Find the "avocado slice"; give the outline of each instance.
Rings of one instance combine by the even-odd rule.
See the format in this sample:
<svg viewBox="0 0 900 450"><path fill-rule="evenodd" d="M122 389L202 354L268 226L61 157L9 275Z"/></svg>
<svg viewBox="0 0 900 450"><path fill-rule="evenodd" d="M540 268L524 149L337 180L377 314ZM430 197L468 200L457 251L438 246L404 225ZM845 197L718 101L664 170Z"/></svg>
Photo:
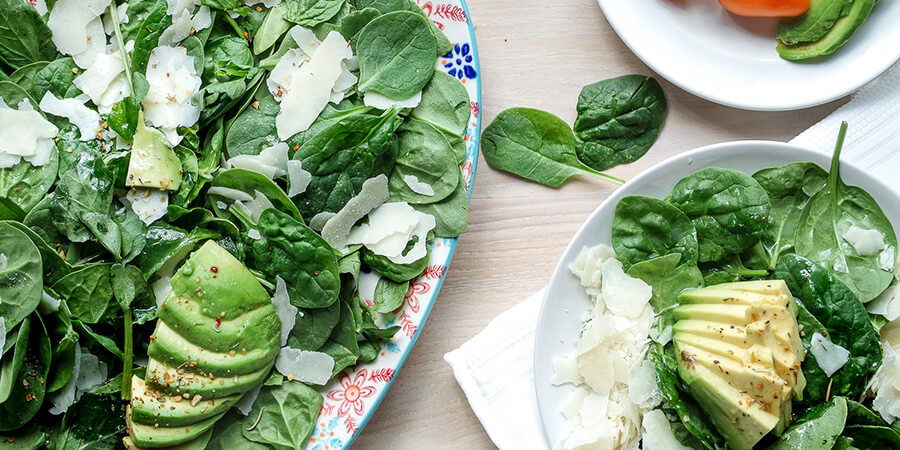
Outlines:
<svg viewBox="0 0 900 450"><path fill-rule="evenodd" d="M202 435L191 441L178 445L166 447L169 450L203 450L207 448L207 445L211 439L214 429L215 428L211 428ZM140 450L134 443L130 435L126 435L123 439L123 444L127 450Z"/></svg>
<svg viewBox="0 0 900 450"><path fill-rule="evenodd" d="M196 367L203 372L216 376L225 377L251 373L266 367L270 367L280 351L279 347L249 349L237 348L233 350L222 352L216 352L203 348L191 343L164 322L159 320L147 352L149 357L176 367L183 366L191 366Z"/></svg>
<svg viewBox="0 0 900 450"><path fill-rule="evenodd" d="M197 439L212 429L216 422L222 417L224 413L187 425L175 427L166 427L141 424L133 422L131 405L126 408L126 425L132 445L138 448L156 448L169 447L186 444Z"/></svg>
<svg viewBox="0 0 900 450"><path fill-rule="evenodd" d="M145 125L142 112L140 112L130 154L129 165L125 185L131 187L145 187L177 191L182 181L182 168L181 161L169 145L164 135L157 129Z"/></svg>
<svg viewBox="0 0 900 450"><path fill-rule="evenodd" d="M172 395L180 395L186 393L190 395L201 395L202 399L215 398L245 392L254 388L263 381L271 369L267 367L252 373L227 377L217 377L188 368L177 368L151 358L147 364L146 382L156 389Z"/></svg>
<svg viewBox="0 0 900 450"><path fill-rule="evenodd" d="M855 32L866 20L874 7L876 0L853 0L847 15L836 20L828 32L819 39L813 42L801 43L794 45L789 45L780 40L777 46L777 51L782 58L789 60L802 60L831 54L841 47L852 37Z"/></svg>
<svg viewBox="0 0 900 450"><path fill-rule="evenodd" d="M827 34L837 20L847 14L853 0L813 0L807 12L798 17L782 19L778 24L776 38L787 45L795 45L800 43L817 41Z"/></svg>
<svg viewBox="0 0 900 450"><path fill-rule="evenodd" d="M144 380L133 376L131 401L132 413L132 420L137 423L165 427L175 427L188 425L225 412L242 397L242 393L205 399L188 394L187 399L182 395L168 395L145 384Z"/></svg>
<svg viewBox="0 0 900 450"><path fill-rule="evenodd" d="M685 382L689 391L709 414L710 419L733 449L749 449L770 432L780 433L790 421L792 396L799 396L806 384L800 367L805 354L800 338L793 297L783 280L762 280L718 285L685 291L679 297L679 305L672 310L677 322L673 325L673 343L677 352L678 374Z"/></svg>

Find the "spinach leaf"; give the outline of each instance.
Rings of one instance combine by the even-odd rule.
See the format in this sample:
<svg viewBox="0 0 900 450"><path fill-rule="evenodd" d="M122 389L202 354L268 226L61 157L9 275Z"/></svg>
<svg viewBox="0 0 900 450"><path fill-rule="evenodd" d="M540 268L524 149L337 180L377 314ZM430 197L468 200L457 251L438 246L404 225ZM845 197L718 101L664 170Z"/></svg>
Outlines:
<svg viewBox="0 0 900 450"><path fill-rule="evenodd" d="M18 448L27 449L38 449L43 447L48 439L48 436L44 427L40 426L35 422L31 422L25 426L18 429L5 432L0 432L0 442L14 443Z"/></svg>
<svg viewBox="0 0 900 450"><path fill-rule="evenodd" d="M847 425L864 425L887 426L888 424L877 414L870 409L858 402L848 399L847 400L848 413L847 418Z"/></svg>
<svg viewBox="0 0 900 450"><path fill-rule="evenodd" d="M342 299L339 303L341 312L340 319L329 338L318 351L331 355L335 362L332 374L332 378L346 368L357 363L360 353L357 338L357 329L353 311L346 301ZM355 290L348 290L351 296L356 296Z"/></svg>
<svg viewBox="0 0 900 450"><path fill-rule="evenodd" d="M305 192L295 197L296 205L306 218L324 211L338 212L349 199L358 194L366 180L381 174L389 175L394 166L398 148L398 140L394 132L402 121L396 110L391 109L377 116L360 112L344 116L341 120L330 125L307 141L291 157L301 160L302 166L312 173L312 178Z"/></svg>
<svg viewBox="0 0 900 450"><path fill-rule="evenodd" d="M70 406L64 417L59 430L60 434L55 440L55 448L62 449L112 449L119 445L126 432L122 417L123 403L118 394L85 393L77 402Z"/></svg>
<svg viewBox="0 0 900 450"><path fill-rule="evenodd" d="M159 39L164 30L171 24L171 20L167 14L167 0L157 0L153 8L136 30L135 45L130 55L132 68L132 73L138 74L142 74L146 73L147 66L151 53L158 45Z"/></svg>
<svg viewBox="0 0 900 450"><path fill-rule="evenodd" d="M468 218L469 197L466 188L466 182L460 174L460 179L455 190L451 195L439 202L427 204L422 204L414 205L415 209L424 213L432 215L435 219L434 235L438 237L453 238L458 236L467 228Z"/></svg>
<svg viewBox="0 0 900 450"><path fill-rule="evenodd" d="M652 287L652 294L650 303L656 313L660 313L676 303L679 294L686 289L702 286L704 280L698 267L693 264L681 264L682 255L677 253L668 253L668 254L634 264L628 269L627 274L632 277L639 278ZM665 324L660 328L665 328Z"/></svg>
<svg viewBox="0 0 900 450"><path fill-rule="evenodd" d="M30 315L21 321L19 325L8 333L7 341L7 345L12 344L12 354L8 353L10 349L5 349L4 353L6 357L2 361L2 367L0 367L0 404L4 403L18 386L15 385L15 381L23 366L26 354L29 351L28 344L31 334L32 316Z"/></svg>
<svg viewBox="0 0 900 450"><path fill-rule="evenodd" d="M51 201L52 223L73 242L84 242L91 238L92 234L83 222L85 218L97 225L100 217L107 216L113 199L114 173L103 161L101 154L90 148L63 138L57 146L67 152L75 148L69 155L76 158L70 167L64 167L63 161L60 162L60 178ZM90 216L96 212L101 216ZM95 226L96 232L102 230Z"/></svg>
<svg viewBox="0 0 900 450"><path fill-rule="evenodd" d="M648 351L647 358L654 363L656 368L658 384L666 402L665 406L675 412L684 428L701 442L707 449L715 449L724 448L724 441L709 421L702 409L684 389L678 376L676 362L672 356L665 353L662 346L657 343L651 343Z"/></svg>
<svg viewBox="0 0 900 450"><path fill-rule="evenodd" d="M25 357L13 383L14 388L7 399L0 406L0 431L6 431L15 429L24 425L36 415L42 405L45 394L47 377L51 361L51 345L45 329L39 315L33 315Z"/></svg>
<svg viewBox="0 0 900 450"><path fill-rule="evenodd" d="M510 173L552 187L558 187L574 175L594 175L619 185L624 181L596 171L582 164L576 156L574 135L570 127L555 115L539 110L527 108L512 108L503 111L487 126L482 134L481 149L486 161L492 168Z"/></svg>
<svg viewBox="0 0 900 450"><path fill-rule="evenodd" d="M259 173L244 169L229 169L221 172L211 181L211 186L219 186L238 190L246 193L252 196L257 190L264 195L280 210L290 213L295 219L302 220L302 216L295 206L280 187L271 180Z"/></svg>
<svg viewBox="0 0 900 450"><path fill-rule="evenodd" d="M337 300L340 287L340 281L336 252L322 237L302 223L275 209L268 209L262 213L257 224L261 238L253 241L248 254L250 264L271 279L279 275L286 283L291 302L295 307L320 308L329 306Z"/></svg>
<svg viewBox="0 0 900 450"><path fill-rule="evenodd" d="M77 71L77 67L71 57L66 57L55 60L49 63L34 75L29 93L34 99L42 99L46 92L51 92L58 98L71 98L75 97L81 93L80 89L74 85L73 80L78 76Z"/></svg>
<svg viewBox="0 0 900 450"><path fill-rule="evenodd" d="M65 299L74 317L88 324L97 323L103 318L107 311L113 298L112 287L110 283L110 263L96 263L83 266L77 270L68 274L53 285L52 289Z"/></svg>
<svg viewBox="0 0 900 450"><path fill-rule="evenodd" d="M33 91L33 83L35 75L49 64L46 60L37 62L30 63L19 68L9 75L9 81L15 83L31 94Z"/></svg>
<svg viewBox="0 0 900 450"><path fill-rule="evenodd" d="M340 319L341 311L340 302L335 302L331 305L324 308L303 308L298 312L294 326L288 337L287 346L304 350L315 351L320 349L328 339Z"/></svg>
<svg viewBox="0 0 900 450"><path fill-rule="evenodd" d="M356 0L354 4L358 10L369 8L373 8L383 14L396 11L410 11L421 15L427 18L421 7L414 0ZM442 31L429 18L431 34L435 37L437 45L437 56L448 54L452 50L453 45Z"/></svg>
<svg viewBox="0 0 900 450"><path fill-rule="evenodd" d="M127 141L132 140L137 129L137 123L139 116L139 108L135 102L134 97L127 97L112 106L112 111L106 117L108 126L121 137Z"/></svg>
<svg viewBox="0 0 900 450"><path fill-rule="evenodd" d="M72 270L71 266L65 262L61 255L47 244L42 237L26 225L20 222L10 221L2 221L0 224L10 226L17 229L26 235L37 248L40 254L43 277L42 285L51 285ZM5 295L0 294L0 298L6 298ZM7 327L10 327L9 323L7 318ZM0 314L5 317L5 314Z"/></svg>
<svg viewBox="0 0 900 450"><path fill-rule="evenodd" d="M774 268L780 255L792 252L794 247L794 236L801 213L806 207L810 198L822 189L825 185L828 175L826 171L816 164L809 162L796 162L784 166L765 169L756 172L753 176L768 194L771 202L770 217L769 224L763 237L762 242L769 254L768 268Z"/></svg>
<svg viewBox="0 0 900 450"><path fill-rule="evenodd" d="M56 48L51 39L52 33L34 7L24 2L17 0L0 0L0 9L3 13L0 17L0 61L15 69L19 68L33 62L54 60L56 56Z"/></svg>
<svg viewBox="0 0 900 450"><path fill-rule="evenodd" d="M253 46L252 50L254 55L258 55L272 47L291 27L291 23L287 21L284 17L289 8L285 5L278 4L268 10L265 17L253 37Z"/></svg>
<svg viewBox="0 0 900 450"><path fill-rule="evenodd" d="M283 16L285 20L307 27L313 27L329 20L337 14L345 4L345 0L286 0L285 3L286 10Z"/></svg>
<svg viewBox="0 0 900 450"><path fill-rule="evenodd" d="M387 278L380 278L377 283L374 293L374 310L378 312L387 314L401 307L409 288L409 282L395 282Z"/></svg>
<svg viewBox="0 0 900 450"><path fill-rule="evenodd" d="M678 264L696 265L698 254L697 232L689 218L677 208L664 201L644 196L626 196L620 200L616 206L613 219L611 240L617 256L626 271L634 264L669 254L681 254Z"/></svg>
<svg viewBox="0 0 900 450"><path fill-rule="evenodd" d="M354 50L356 45L354 37L358 34L360 30L372 20L382 14L377 9L368 7L352 11L341 21L341 26L340 31L345 40L349 41Z"/></svg>
<svg viewBox="0 0 900 450"><path fill-rule="evenodd" d="M866 425L850 425L844 431L844 436L848 437L854 445L858 445L862 448L867 448L871 449L878 448L896 448L900 447L900 433L894 427Z"/></svg>
<svg viewBox="0 0 900 450"><path fill-rule="evenodd" d="M892 282L897 248L897 239L892 226L874 198L861 188L844 184L839 175L840 155L847 126L843 122L838 138L826 186L811 198L800 216L795 235L795 245L796 253L827 268L864 303L871 301L883 292ZM853 226L866 230L875 230L883 236L884 247L875 254L859 254L843 236Z"/></svg>
<svg viewBox="0 0 900 450"><path fill-rule="evenodd" d="M242 420L243 416L236 412L236 409L232 409L229 413L226 413L224 417L216 423L212 436L206 447L207 450L230 450L235 448L239 448L243 450L270 450L270 446L252 441L243 436L242 431Z"/></svg>
<svg viewBox="0 0 900 450"><path fill-rule="evenodd" d="M454 146L464 146L462 139L458 138L454 142L446 140L448 136L427 122L409 118L399 127L399 153L389 179L389 190L393 199L414 204L425 204L439 202L453 193L460 181L459 171L452 169L458 165L457 158L451 150ZM420 182L432 187L433 195L427 195L414 191L406 181L414 179Z"/></svg>
<svg viewBox="0 0 900 450"><path fill-rule="evenodd" d="M770 272L766 269L750 269L745 266L739 255L730 255L718 261L702 263L700 265L700 269L704 277L704 284L708 286L716 284L746 280L761 279L767 276Z"/></svg>
<svg viewBox="0 0 900 450"><path fill-rule="evenodd" d="M147 277L152 276L173 258L181 259L177 256L185 256L199 243L206 240L218 238L220 234L214 231L202 228L192 228L190 232L177 227L165 224L150 226L146 233L146 245L144 249L134 262Z"/></svg>
<svg viewBox="0 0 900 450"><path fill-rule="evenodd" d="M277 386L266 386L262 388L252 410L242 422L242 435L252 441L270 445L280 449L287 448L302 448L311 434L324 399L315 389L300 382L289 381Z"/></svg>
<svg viewBox="0 0 900 450"><path fill-rule="evenodd" d="M380 275L395 282L403 282L408 281L422 274L427 266L431 250L431 246L426 246L427 254L420 259L411 263L405 264L397 264L391 261L385 256L375 254L367 249L361 250L362 262L374 270ZM408 244L406 251L410 248Z"/></svg>
<svg viewBox="0 0 900 450"><path fill-rule="evenodd" d="M43 275L41 255L38 249L26 233L5 222L0 222L0 241L3 245L0 255L0 309L0 317L4 317L6 329L10 330L31 314L42 300Z"/></svg>
<svg viewBox="0 0 900 450"><path fill-rule="evenodd" d="M728 255L739 253L751 247L762 238L766 230L770 206L768 195L758 182L748 175L732 169L718 168L706 168L681 179L673 188L666 200L686 214L692 221L696 229L699 247L698 261L703 262L719 260Z"/></svg>
<svg viewBox="0 0 900 450"><path fill-rule="evenodd" d="M793 254L781 256L775 271L776 278L785 280L791 293L798 299L798 323L802 324L804 332L800 337L808 350L813 333L824 333L836 344L848 350L851 354L846 364L829 379L818 365L813 354L808 353L801 367L808 383L804 392L804 404L814 404L825 400L829 386L831 394L857 398L865 391L868 381L882 363L882 350L877 333L868 317L866 310L851 290L830 272L812 261Z"/></svg>
<svg viewBox="0 0 900 450"><path fill-rule="evenodd" d="M398 11L379 16L368 23L359 33L356 46L360 69L358 88L360 92L374 91L396 100L407 99L420 91L433 76L437 46L436 40L430 29L430 23L423 15L405 11Z"/></svg>
<svg viewBox="0 0 900 450"><path fill-rule="evenodd" d="M468 93L464 85L457 79L441 71L437 71L422 91L422 98L419 104L410 113L411 117L427 122L440 130L455 136L464 137L471 113Z"/></svg>
<svg viewBox="0 0 900 450"><path fill-rule="evenodd" d="M667 105L663 91L658 82L653 78L640 75L627 75L602 81L585 86L580 93L577 105L578 114L574 126L576 141L577 155L582 162L596 170L605 170L616 165L634 162L646 153L658 137L666 114Z"/></svg>
<svg viewBox="0 0 900 450"><path fill-rule="evenodd" d="M843 431L847 416L847 403L845 397L834 397L827 403L819 404L806 412L792 424L776 442L767 448L771 450L807 450L830 449Z"/></svg>

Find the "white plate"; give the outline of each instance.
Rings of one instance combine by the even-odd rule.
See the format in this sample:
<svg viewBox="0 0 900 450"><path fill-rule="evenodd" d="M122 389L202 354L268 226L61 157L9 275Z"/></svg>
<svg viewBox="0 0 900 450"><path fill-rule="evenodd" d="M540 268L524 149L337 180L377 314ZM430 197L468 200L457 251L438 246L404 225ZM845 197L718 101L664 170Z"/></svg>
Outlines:
<svg viewBox="0 0 900 450"><path fill-rule="evenodd" d="M693 94L724 105L753 110L792 110L818 105L844 96L856 90L891 66L900 56L900 0L880 1L866 21L847 44L832 55L809 62L792 62L781 59L776 51L775 27L778 19L749 19L730 15L714 0L599 0L599 4L612 27L629 48L646 64L664 78Z"/></svg>
<svg viewBox="0 0 900 450"><path fill-rule="evenodd" d="M545 434L552 448L562 437L565 419L561 412L561 406L568 393L574 390L573 385L553 386L550 381L553 373L552 362L554 358L575 349L581 328L582 319L590 304L589 298L577 279L568 269L583 247L611 243L611 226L615 205L626 195L643 195L663 199L678 180L705 167L722 167L731 168L751 174L763 168L779 166L798 161L812 161L826 168L830 165L830 155L782 143L767 141L739 141L708 146L676 156L658 164L622 186L596 209L573 238L553 273L545 295L535 334L534 375L538 404ZM897 194L862 170L847 163L841 163L841 177L846 183L864 188L877 200L889 220L894 224L900 223L900 201Z"/></svg>

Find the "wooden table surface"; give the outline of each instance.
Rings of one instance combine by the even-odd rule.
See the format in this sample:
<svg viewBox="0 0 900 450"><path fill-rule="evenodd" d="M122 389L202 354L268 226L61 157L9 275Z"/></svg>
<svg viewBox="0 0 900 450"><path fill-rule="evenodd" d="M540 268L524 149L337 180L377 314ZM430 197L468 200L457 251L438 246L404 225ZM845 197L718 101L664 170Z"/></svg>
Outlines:
<svg viewBox="0 0 900 450"><path fill-rule="evenodd" d="M471 202L468 230L461 236L447 279L420 337L386 397L353 446L358 449L494 448L472 411L442 356L479 332L494 317L544 286L569 240L592 211L615 189L614 185L591 179L574 179L559 189L547 188L491 169L480 157ZM583 85L616 76L634 73L653 74L617 37L594 0L470 0L468 4L478 43L483 85L483 125L487 125L500 110L516 106L529 106L553 112L571 124L574 120L576 99ZM638 162L609 171L626 180L672 155L706 144L745 139L788 140L838 108L846 99L807 110L791 112L751 112L729 108L700 99L659 78L668 100L668 115L661 136L652 149Z"/></svg>

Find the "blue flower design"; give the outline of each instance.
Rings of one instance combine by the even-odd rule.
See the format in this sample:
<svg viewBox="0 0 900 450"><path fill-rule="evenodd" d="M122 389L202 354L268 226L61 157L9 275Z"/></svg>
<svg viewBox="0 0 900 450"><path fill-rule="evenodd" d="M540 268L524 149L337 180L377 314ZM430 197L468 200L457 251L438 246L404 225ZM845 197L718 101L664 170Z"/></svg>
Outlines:
<svg viewBox="0 0 900 450"><path fill-rule="evenodd" d="M313 436L317 436L320 434L324 434L328 437L322 438L320 435L316 443L312 446L312 450L338 449L343 447L343 440L332 436L339 422L338 417L334 416L328 423L325 429L316 428L312 434Z"/></svg>
<svg viewBox="0 0 900 450"><path fill-rule="evenodd" d="M473 79L477 77L477 73L474 67L474 57L469 43L455 44L450 52L444 56L445 60L443 63L449 75L456 77L460 80L467 79Z"/></svg>

